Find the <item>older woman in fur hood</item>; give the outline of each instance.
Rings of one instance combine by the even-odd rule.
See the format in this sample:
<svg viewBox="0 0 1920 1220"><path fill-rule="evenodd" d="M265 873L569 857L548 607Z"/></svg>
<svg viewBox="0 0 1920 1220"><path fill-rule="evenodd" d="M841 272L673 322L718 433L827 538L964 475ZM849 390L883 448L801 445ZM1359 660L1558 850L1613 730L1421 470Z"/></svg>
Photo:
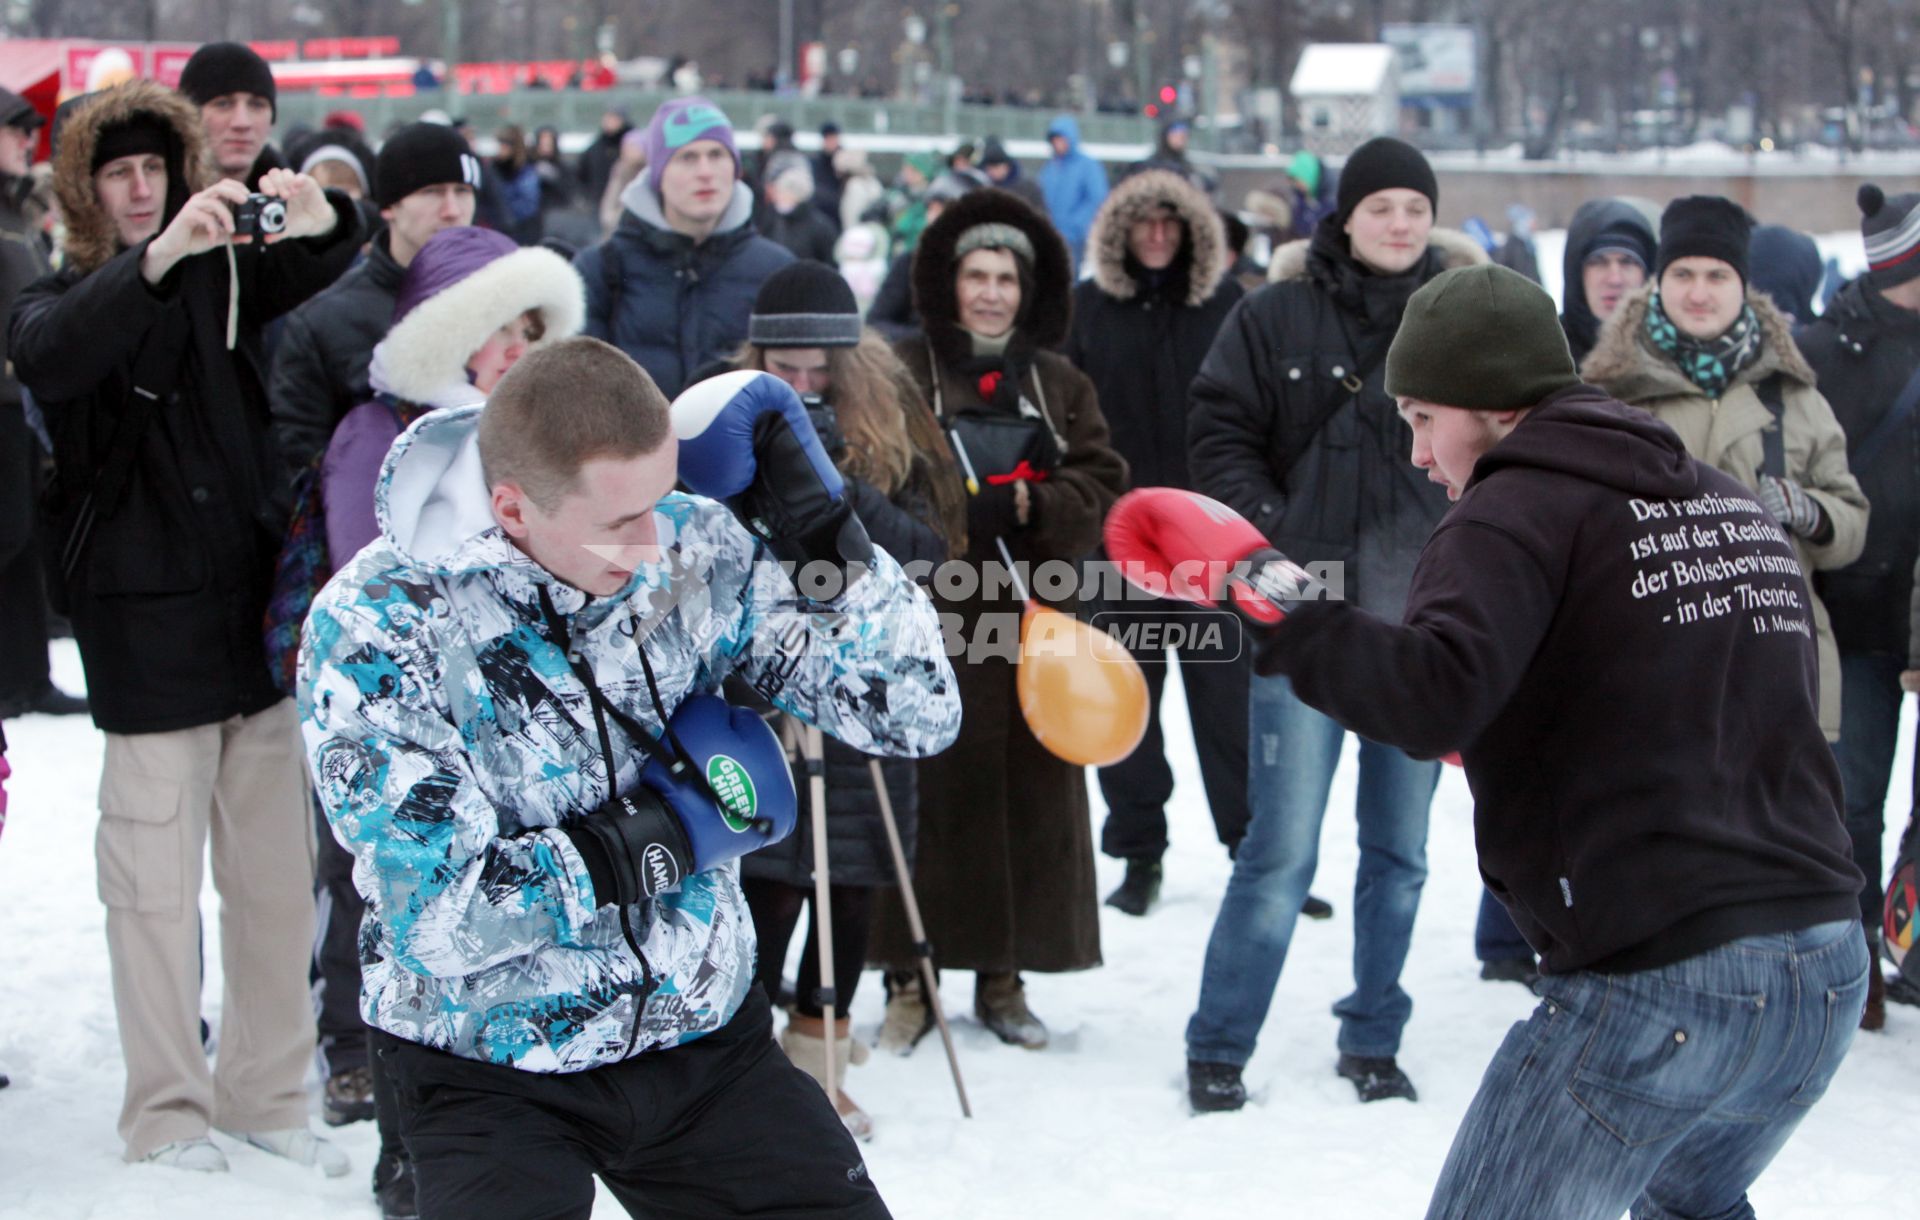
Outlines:
<svg viewBox="0 0 1920 1220"><path fill-rule="evenodd" d="M1093 381L1115 448L1127 461L1134 485L1192 488L1186 449L1189 388L1228 313L1244 294L1239 282L1225 275L1231 259L1219 214L1203 191L1179 173L1152 167L1125 178L1109 195L1094 218L1085 253L1092 277L1075 285L1072 329L1063 353ZM1154 621L1165 632L1195 633L1180 645L1184 661L1212 662L1181 665L1206 791L1220 841L1232 849L1246 831L1247 668L1236 659L1239 634L1212 623L1220 650L1205 635L1209 612L1185 602L1145 597L1112 606L1135 631ZM1173 777L1165 759L1157 715L1170 657L1162 635L1129 643L1148 680L1153 711L1145 740L1126 760L1097 772L1108 810L1100 845L1107 855L1128 861L1126 877L1106 903L1129 914L1144 915L1157 897L1168 836L1164 804L1173 794Z"/></svg>
<svg viewBox="0 0 1920 1220"><path fill-rule="evenodd" d="M1103 517L1126 483L1126 463L1112 448L1092 383L1052 348L1066 338L1070 324L1072 271L1067 246L1053 226L1014 194L988 188L957 198L922 234L913 260L913 297L926 333L898 343L895 350L949 432L972 437L969 459L978 490L967 500L967 567L978 574L1001 567L1001 540L1017 564L1075 563L1098 544ZM1020 971L1077 971L1100 963L1098 907L1084 772L1042 748L1019 711L1011 644L1022 604L995 582L962 596L935 583L935 601L966 645L953 659L965 713L959 740L944 753L920 762L920 833L914 878L927 929L942 966L976 971L975 1011L985 1025L1008 1043L1036 1049L1049 1035L1027 1006ZM881 1046L905 1052L933 1023L913 974L893 977ZM917 961L897 901L890 892L883 905L869 960L905 971Z"/></svg>
<svg viewBox="0 0 1920 1220"><path fill-rule="evenodd" d="M1813 572L1845 567L1860 555L1865 543L1869 504L1848 466L1846 437L1792 337L1792 323L1765 294L1748 287L1749 216L1737 203L1711 195L1675 199L1662 215L1654 281L1623 301L1611 316L1582 368L1583 377L1622 401L1648 410L1678 433L1691 454L1732 476L1751 490L1791 537L1811 589ZM1819 650L1819 720L1830 741L1840 730L1840 661L1825 607L1815 594L1810 608Z"/></svg>
<svg viewBox="0 0 1920 1220"><path fill-rule="evenodd" d="M436 233L410 263L398 293L392 328L374 350L369 378L376 397L345 415L326 452L321 474L329 555L336 570L379 534L374 513L374 490L380 468L394 439L418 417L435 408L478 404L529 347L579 332L584 317L584 288L578 273L560 256L541 248L519 248L510 237L477 227L460 227Z"/></svg>

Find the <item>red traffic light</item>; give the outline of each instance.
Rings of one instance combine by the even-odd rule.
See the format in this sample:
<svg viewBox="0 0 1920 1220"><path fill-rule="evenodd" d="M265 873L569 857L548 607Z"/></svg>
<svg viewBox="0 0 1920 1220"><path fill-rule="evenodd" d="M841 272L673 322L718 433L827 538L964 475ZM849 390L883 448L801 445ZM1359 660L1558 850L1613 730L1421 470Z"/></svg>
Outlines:
<svg viewBox="0 0 1920 1220"><path fill-rule="evenodd" d="M1145 116L1151 118L1157 117L1159 112L1159 108L1157 104L1149 103L1143 109Z"/></svg>
<svg viewBox="0 0 1920 1220"><path fill-rule="evenodd" d="M1171 105L1177 100L1178 92L1174 86L1164 84L1159 91L1159 96L1161 103Z"/></svg>

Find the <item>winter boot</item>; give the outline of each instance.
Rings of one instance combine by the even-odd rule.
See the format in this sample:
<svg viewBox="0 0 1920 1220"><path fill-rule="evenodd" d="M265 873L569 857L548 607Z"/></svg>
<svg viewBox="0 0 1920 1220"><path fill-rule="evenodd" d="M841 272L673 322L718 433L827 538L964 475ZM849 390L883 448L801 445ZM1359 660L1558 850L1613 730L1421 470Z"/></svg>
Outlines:
<svg viewBox="0 0 1920 1220"><path fill-rule="evenodd" d="M324 1090L322 1108L323 1121L328 1125L337 1127L374 1118L375 1108L370 1070L366 1065L333 1073L328 1077Z"/></svg>
<svg viewBox="0 0 1920 1220"><path fill-rule="evenodd" d="M1885 1025L1887 989L1880 960L1877 954L1871 960L1867 994L1859 1028L1864 1031L1875 1032L1883 1030Z"/></svg>
<svg viewBox="0 0 1920 1220"><path fill-rule="evenodd" d="M1189 1100L1191 1109L1195 1114L1236 1111L1243 1107L1247 1099L1241 1068L1234 1065L1191 1060L1187 1064Z"/></svg>
<svg viewBox="0 0 1920 1220"><path fill-rule="evenodd" d="M1920 1006L1920 985L1907 977L1903 970L1884 983L1885 1000L1911 1006Z"/></svg>
<svg viewBox="0 0 1920 1220"><path fill-rule="evenodd" d="M882 1023L877 1039L878 1048L902 1057L911 1053L920 1040L934 1027L935 1018L918 972L891 972L888 976L889 993Z"/></svg>
<svg viewBox="0 0 1920 1220"><path fill-rule="evenodd" d="M376 1162L372 1180L372 1189L381 1211L382 1220L418 1220L419 1212L414 1174L411 1162L406 1156L383 1153Z"/></svg>
<svg viewBox="0 0 1920 1220"><path fill-rule="evenodd" d="M976 975L975 1014L987 1028L1008 1044L1035 1050L1046 1048L1049 1040L1047 1028L1028 1008L1024 994L1024 987L1017 973L982 973Z"/></svg>
<svg viewBox="0 0 1920 1220"><path fill-rule="evenodd" d="M1530 956L1490 960L1482 963L1479 977L1484 981L1509 982L1518 983L1531 989L1539 977L1535 960Z"/></svg>
<svg viewBox="0 0 1920 1220"><path fill-rule="evenodd" d="M169 1142L141 1158L144 1162L185 1170L207 1173L220 1173L229 1171L229 1164L224 1154L207 1137L203 1136Z"/></svg>
<svg viewBox="0 0 1920 1220"><path fill-rule="evenodd" d="M1362 1103L1394 1098L1417 1101L1417 1093L1411 1081L1397 1065L1394 1056L1363 1057L1341 1053L1336 1068L1337 1074L1352 1081Z"/></svg>
<svg viewBox="0 0 1920 1220"><path fill-rule="evenodd" d="M873 1133L872 1119L844 1091L845 1075L850 1062L864 1062L867 1057L866 1045L854 1041L850 1034L850 1018L841 1017L836 1022L834 1076L830 1083L826 1076L825 1019L794 1013L781 1036L780 1044L794 1065L816 1080L829 1095L844 1126L857 1140L871 1140Z"/></svg>
<svg viewBox="0 0 1920 1220"><path fill-rule="evenodd" d="M1309 894L1303 901L1300 912L1305 917L1316 920L1328 920L1334 915L1334 909L1330 903L1319 897Z"/></svg>
<svg viewBox="0 0 1920 1220"><path fill-rule="evenodd" d="M251 1132L223 1131L229 1136L246 1144L299 1164L317 1167L329 1178L344 1176L350 1169L350 1159L341 1148L304 1127Z"/></svg>
<svg viewBox="0 0 1920 1220"><path fill-rule="evenodd" d="M1162 862L1157 858L1128 859L1123 880L1105 900L1105 904L1126 914L1138 917L1145 915L1159 897L1163 875Z"/></svg>

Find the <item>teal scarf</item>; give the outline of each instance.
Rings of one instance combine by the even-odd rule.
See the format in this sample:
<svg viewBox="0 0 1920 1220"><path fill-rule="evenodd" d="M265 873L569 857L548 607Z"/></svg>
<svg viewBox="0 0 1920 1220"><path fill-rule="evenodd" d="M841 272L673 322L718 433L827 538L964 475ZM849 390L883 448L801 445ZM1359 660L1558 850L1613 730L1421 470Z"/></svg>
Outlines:
<svg viewBox="0 0 1920 1220"><path fill-rule="evenodd" d="M1679 330L1666 313L1657 288L1651 295L1645 321L1645 330L1654 347L1674 363L1685 377L1710 398L1721 398L1735 376L1755 362L1762 350L1762 331L1757 317L1750 305L1744 305L1737 319L1722 335L1710 340L1696 339Z"/></svg>

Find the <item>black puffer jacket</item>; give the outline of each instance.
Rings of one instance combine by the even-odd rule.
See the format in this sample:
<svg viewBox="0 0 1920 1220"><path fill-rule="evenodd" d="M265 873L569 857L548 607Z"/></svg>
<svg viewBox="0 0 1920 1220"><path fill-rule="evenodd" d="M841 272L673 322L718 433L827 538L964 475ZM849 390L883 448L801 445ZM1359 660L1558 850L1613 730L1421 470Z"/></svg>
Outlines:
<svg viewBox="0 0 1920 1220"><path fill-rule="evenodd" d="M71 591L73 628L85 668L94 721L104 731L127 734L185 729L262 711L282 697L269 680L261 623L284 526L274 506L282 486L270 436L261 327L339 277L361 241L357 210L344 194L328 191L337 225L327 236L236 248L240 276L238 346L225 346L230 280L226 257L215 251L183 260L155 287L139 271L147 243L121 250L113 222L96 199L89 165L103 130L143 112L158 115L170 127L168 219L175 215L190 191L205 185L202 129L198 114L174 91L148 82L132 82L98 94L65 125L54 180L66 226L67 266L24 291L11 317L11 350L17 374L45 411L59 466L55 515L70 514L85 491L132 396L133 366L144 342L157 335L165 351L177 354L173 392L154 410L117 511L94 526Z"/></svg>
<svg viewBox="0 0 1920 1220"><path fill-rule="evenodd" d="M1398 619L1420 549L1449 506L1444 491L1410 463L1411 434L1384 390L1385 355L1411 292L1450 266L1486 261L1486 254L1465 235L1435 229L1421 262L1405 276L1375 277L1353 259L1336 217L1328 217L1309 241L1293 242L1276 252L1269 273L1274 282L1243 299L1228 316L1192 387L1188 457L1197 489L1227 504L1256 525L1279 549L1299 562L1344 561L1344 596L1366 609Z"/></svg>
<svg viewBox="0 0 1920 1220"><path fill-rule="evenodd" d="M1094 276L1075 285L1072 330L1062 352L1092 380L1111 432L1111 445L1126 459L1134 485L1190 488L1186 447L1189 389L1226 316L1244 294L1238 282L1223 278L1230 258L1218 214L1201 191L1173 172L1153 168L1127 177L1113 189L1095 217L1085 252ZM1183 221L1185 235L1176 262L1159 274L1149 272L1128 254L1129 226L1165 205Z"/></svg>
<svg viewBox="0 0 1920 1220"><path fill-rule="evenodd" d="M396 296L406 270L390 254L390 232L382 231L372 242L365 257L335 283L292 312L283 324L269 382L269 396L275 439L288 466L297 471L323 451L341 419L356 406L373 398L368 375L372 351L391 325Z"/></svg>
<svg viewBox="0 0 1920 1220"><path fill-rule="evenodd" d="M897 885L897 876L866 754L823 735L824 749L829 868L832 884L871 887ZM948 555L940 535L925 522L934 517L926 502L909 487L890 499L870 484L850 476L846 479L857 511L873 542L904 566L920 560L937 567ZM780 842L742 859L742 876L806 888L813 886L814 854L811 790L804 768L796 764L793 777L799 800L799 820L793 833ZM880 759L907 861L912 861L918 820L917 763L909 759Z"/></svg>
<svg viewBox="0 0 1920 1220"><path fill-rule="evenodd" d="M1847 437L1849 468L1872 506L1863 553L1848 567L1817 574L1816 581L1841 652L1878 652L1905 658L1908 648L1908 612L1920 550L1920 409L1863 464L1859 447L1892 408L1909 379L1920 367L1920 315L1891 304L1862 277L1843 288L1820 319L1797 331L1794 338Z"/></svg>

